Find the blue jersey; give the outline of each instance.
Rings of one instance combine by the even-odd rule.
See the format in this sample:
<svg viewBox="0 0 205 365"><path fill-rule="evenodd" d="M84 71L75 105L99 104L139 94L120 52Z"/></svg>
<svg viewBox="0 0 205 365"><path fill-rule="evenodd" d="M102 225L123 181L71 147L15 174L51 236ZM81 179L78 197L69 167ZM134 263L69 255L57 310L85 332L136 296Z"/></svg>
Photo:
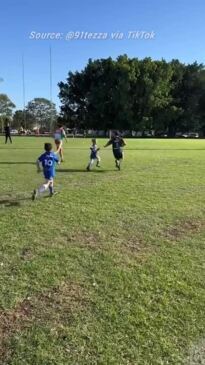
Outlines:
<svg viewBox="0 0 205 365"><path fill-rule="evenodd" d="M90 159L97 159L98 151L99 150L97 146L98 145L92 145L90 148L91 152L90 157Z"/></svg>
<svg viewBox="0 0 205 365"><path fill-rule="evenodd" d="M48 179L53 178L55 175L55 166L58 161L59 161L57 155L52 152L46 152L40 156L38 160L39 161L40 161L42 165L45 178Z"/></svg>

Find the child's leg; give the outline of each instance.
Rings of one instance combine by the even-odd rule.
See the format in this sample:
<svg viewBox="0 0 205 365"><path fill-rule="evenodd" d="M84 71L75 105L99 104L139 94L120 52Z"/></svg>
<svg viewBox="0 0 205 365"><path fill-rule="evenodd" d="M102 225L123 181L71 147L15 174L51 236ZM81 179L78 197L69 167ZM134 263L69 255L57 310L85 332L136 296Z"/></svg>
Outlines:
<svg viewBox="0 0 205 365"><path fill-rule="evenodd" d="M119 159L118 166L120 167L122 162L124 158L124 154L122 151L120 158Z"/></svg>
<svg viewBox="0 0 205 365"><path fill-rule="evenodd" d="M100 163L101 159L100 156L97 156L97 161L96 166L99 167L100 167Z"/></svg>
<svg viewBox="0 0 205 365"><path fill-rule="evenodd" d="M47 190L50 185L51 180L46 180L44 184L37 189L34 190L32 196L32 200L36 200L36 199L38 196L39 195L43 193Z"/></svg>
<svg viewBox="0 0 205 365"><path fill-rule="evenodd" d="M90 159L90 161L87 167L88 172L91 168L94 162L94 159Z"/></svg>
<svg viewBox="0 0 205 365"><path fill-rule="evenodd" d="M59 146L58 142L59 141L55 140L56 152L58 152Z"/></svg>
<svg viewBox="0 0 205 365"><path fill-rule="evenodd" d="M62 163L64 161L63 150L62 145L59 151L59 153L61 161Z"/></svg>
<svg viewBox="0 0 205 365"><path fill-rule="evenodd" d="M50 179L49 189L50 195L51 197L54 193L54 183L53 179L51 181Z"/></svg>
<svg viewBox="0 0 205 365"><path fill-rule="evenodd" d="M121 164L123 160L124 155L123 154L122 152L117 159L117 163L116 166L120 171L121 167Z"/></svg>
<svg viewBox="0 0 205 365"><path fill-rule="evenodd" d="M38 193L41 194L45 192L48 188L50 184L51 180L46 180L44 184L38 188Z"/></svg>
<svg viewBox="0 0 205 365"><path fill-rule="evenodd" d="M63 158L63 142L61 141L56 141L56 152L59 153L60 159L62 163L64 159Z"/></svg>

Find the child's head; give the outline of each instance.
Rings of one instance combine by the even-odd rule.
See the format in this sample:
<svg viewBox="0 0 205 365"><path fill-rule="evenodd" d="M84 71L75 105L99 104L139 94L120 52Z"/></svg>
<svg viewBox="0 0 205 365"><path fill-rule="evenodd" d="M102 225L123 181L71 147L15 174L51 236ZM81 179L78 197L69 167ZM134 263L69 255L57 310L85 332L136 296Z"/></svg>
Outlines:
<svg viewBox="0 0 205 365"><path fill-rule="evenodd" d="M50 143L45 143L44 148L46 152L50 152L52 149L52 144Z"/></svg>
<svg viewBox="0 0 205 365"><path fill-rule="evenodd" d="M96 138L93 138L92 140L92 144L95 145L96 143Z"/></svg>

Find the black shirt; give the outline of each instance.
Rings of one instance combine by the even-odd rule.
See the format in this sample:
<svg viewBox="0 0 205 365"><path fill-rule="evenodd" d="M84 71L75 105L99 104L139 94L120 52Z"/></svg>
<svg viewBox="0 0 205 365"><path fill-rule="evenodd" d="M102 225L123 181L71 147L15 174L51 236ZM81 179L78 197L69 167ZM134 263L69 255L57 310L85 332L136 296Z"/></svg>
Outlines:
<svg viewBox="0 0 205 365"><path fill-rule="evenodd" d="M10 127L9 126L5 126L5 133L6 135L10 135Z"/></svg>
<svg viewBox="0 0 205 365"><path fill-rule="evenodd" d="M121 137L117 136L112 138L111 138L109 142L109 144L113 144L112 145L113 150L121 150L124 145L125 145L124 141Z"/></svg>

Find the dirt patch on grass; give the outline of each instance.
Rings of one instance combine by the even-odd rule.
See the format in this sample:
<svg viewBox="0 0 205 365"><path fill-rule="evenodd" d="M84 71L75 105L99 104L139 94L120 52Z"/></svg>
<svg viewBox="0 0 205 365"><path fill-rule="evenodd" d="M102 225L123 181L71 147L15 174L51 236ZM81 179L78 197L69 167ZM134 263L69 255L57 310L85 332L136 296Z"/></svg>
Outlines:
<svg viewBox="0 0 205 365"><path fill-rule="evenodd" d="M203 221L193 220L189 219L189 220L178 221L174 227L173 226L169 227L165 230L164 235L167 239L171 241L175 241L179 240L184 236L189 236L187 235L198 233L205 228L205 222Z"/></svg>
<svg viewBox="0 0 205 365"><path fill-rule="evenodd" d="M122 234L117 234L117 233L112 235L112 240L110 241L109 250L113 255L114 253L114 259L120 266L125 268L126 270L129 266L130 267L136 263L136 260L141 260L147 259L151 250L150 246L140 237L136 235L130 235L130 231L126 233Z"/></svg>
<svg viewBox="0 0 205 365"><path fill-rule="evenodd" d="M190 351L189 355L186 360L185 359L184 365L205 365L205 339L204 339L197 344L197 345L192 347Z"/></svg>
<svg viewBox="0 0 205 365"><path fill-rule="evenodd" d="M59 287L54 289L48 292L43 293L38 297L33 300L34 309L33 313L35 320L46 323L51 322L54 318L56 322L57 321L69 321L72 316L72 313L77 310L79 312L83 310L88 302L88 298L83 288L75 283L64 283Z"/></svg>
<svg viewBox="0 0 205 365"><path fill-rule="evenodd" d="M133 237L131 238L125 238L122 242L118 242L118 248L120 252L130 254L128 253L132 254L132 255L137 253L137 254L142 250L143 246L143 245L142 241L137 238Z"/></svg>
<svg viewBox="0 0 205 365"><path fill-rule="evenodd" d="M67 242L73 244L71 243L76 243L77 246L84 246L96 249L98 247L102 246L103 240L104 240L104 236L103 233L99 232L93 232L85 231L83 232L77 232L74 234L67 237Z"/></svg>
<svg viewBox="0 0 205 365"><path fill-rule="evenodd" d="M5 361L1 363L4 363L9 356L10 356L11 350L9 350L8 344L8 340L15 332L19 332L28 322L28 320L31 314L31 304L29 300L25 300L17 306L14 310L8 311L0 311L0 361Z"/></svg>
<svg viewBox="0 0 205 365"><path fill-rule="evenodd" d="M9 345L10 340L15 334L19 333L26 328L29 328L34 322L48 325L51 323L57 326L61 324L70 323L73 319L74 313L79 312L84 310L88 302L88 297L85 292L84 288L80 285L75 283L71 283L64 282L60 286L53 288L49 291L46 291L34 297L28 298L25 299L12 310L8 311L0 311L0 363L2 364L6 363L12 354L12 351Z"/></svg>
<svg viewBox="0 0 205 365"><path fill-rule="evenodd" d="M107 246L115 247L120 250L127 250L133 252L139 251L142 248L143 244L142 240L135 236L131 236L124 231L123 233L115 231L114 233L110 232L91 232L82 232L76 233L68 238L68 242L72 243L76 243L78 247L83 246L90 247L95 249L97 248L106 249Z"/></svg>
<svg viewBox="0 0 205 365"><path fill-rule="evenodd" d="M79 231L70 232L66 232L64 231L60 233L60 237L55 237L52 241L51 243L49 240L49 247L57 248L58 249L67 247L86 248L90 248L96 250L101 249L103 246L105 242L105 236L103 232L99 232L85 231L77 230ZM47 248L48 242L45 242L45 245Z"/></svg>
<svg viewBox="0 0 205 365"><path fill-rule="evenodd" d="M145 246L142 238L134 234L127 230L126 232L125 230L122 232L116 231L110 233L109 240L111 243L113 248L114 247L118 250L124 252L132 252L130 253L138 252L143 248L141 247Z"/></svg>
<svg viewBox="0 0 205 365"><path fill-rule="evenodd" d="M34 255L31 249L29 248L23 248L20 253L20 258L24 261L29 261L33 259L34 257Z"/></svg>

